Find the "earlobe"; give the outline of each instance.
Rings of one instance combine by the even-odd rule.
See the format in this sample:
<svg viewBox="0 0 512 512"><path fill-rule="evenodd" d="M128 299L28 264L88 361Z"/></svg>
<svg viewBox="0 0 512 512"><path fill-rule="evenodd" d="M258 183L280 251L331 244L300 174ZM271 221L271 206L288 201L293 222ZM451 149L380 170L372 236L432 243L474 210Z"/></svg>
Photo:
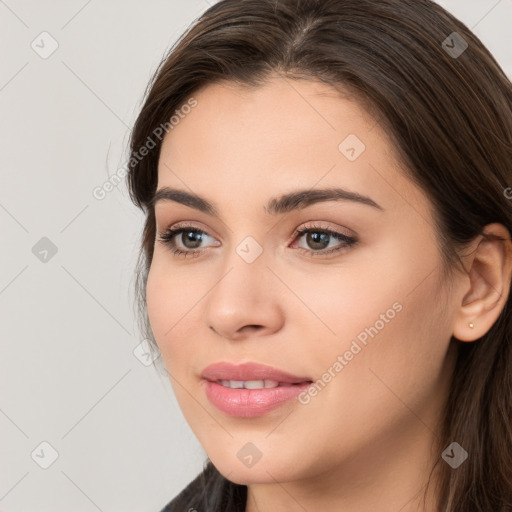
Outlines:
<svg viewBox="0 0 512 512"><path fill-rule="evenodd" d="M484 229L483 235L478 238L476 248L467 259L467 274L464 278L463 298L454 318L453 336L460 341L469 342L479 339L489 331L500 315L507 301L510 291L512 268L512 247L508 230L502 224L495 223L487 225Z"/></svg>

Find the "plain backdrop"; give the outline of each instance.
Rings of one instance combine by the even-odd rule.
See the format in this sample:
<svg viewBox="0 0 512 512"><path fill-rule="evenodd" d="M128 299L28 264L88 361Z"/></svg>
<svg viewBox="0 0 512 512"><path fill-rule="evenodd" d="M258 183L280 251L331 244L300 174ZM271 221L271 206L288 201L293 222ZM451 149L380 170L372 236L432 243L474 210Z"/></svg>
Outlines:
<svg viewBox="0 0 512 512"><path fill-rule="evenodd" d="M0 512L32 512L159 511L201 471L205 454L182 415L167 377L148 364L143 341L137 327L134 305L134 270L144 216L130 201L124 180L99 199L93 193L123 166L129 132L139 110L146 84L165 52L192 21L213 3L205 0L123 0L68 0L64 1L0 0L0 39L1 171L0 210L2 261L0 269L1 344L0 351ZM439 2L472 28L494 54L508 75L512 77L512 0L447 0Z"/></svg>

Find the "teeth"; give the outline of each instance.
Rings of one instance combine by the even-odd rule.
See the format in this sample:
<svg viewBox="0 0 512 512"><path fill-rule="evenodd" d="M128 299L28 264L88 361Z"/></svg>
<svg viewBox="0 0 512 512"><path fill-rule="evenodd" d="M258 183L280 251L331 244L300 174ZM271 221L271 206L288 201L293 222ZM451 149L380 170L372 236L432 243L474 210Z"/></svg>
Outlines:
<svg viewBox="0 0 512 512"><path fill-rule="evenodd" d="M225 387L228 387L234 389L239 389L243 388L248 389L253 389L274 388L278 386L279 382L271 380L260 380L246 381L224 380L219 380L220 384Z"/></svg>

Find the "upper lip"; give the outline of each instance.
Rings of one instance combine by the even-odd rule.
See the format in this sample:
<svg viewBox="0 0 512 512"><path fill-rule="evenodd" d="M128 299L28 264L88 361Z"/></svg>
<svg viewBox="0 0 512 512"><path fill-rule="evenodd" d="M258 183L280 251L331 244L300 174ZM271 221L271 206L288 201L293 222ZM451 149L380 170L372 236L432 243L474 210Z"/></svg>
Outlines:
<svg viewBox="0 0 512 512"><path fill-rule="evenodd" d="M293 375L282 370L269 366L252 362L238 364L234 364L227 362L217 362L206 367L201 374L202 378L210 381L225 380L250 381L251 380L272 380L281 383L290 383L292 384L306 382L311 382L311 378Z"/></svg>

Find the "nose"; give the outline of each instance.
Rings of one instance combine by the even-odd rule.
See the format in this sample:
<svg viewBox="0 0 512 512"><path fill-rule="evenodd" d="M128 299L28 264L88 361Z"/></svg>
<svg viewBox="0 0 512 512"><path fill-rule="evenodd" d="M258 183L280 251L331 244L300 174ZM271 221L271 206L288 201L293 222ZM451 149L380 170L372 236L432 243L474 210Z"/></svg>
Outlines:
<svg viewBox="0 0 512 512"><path fill-rule="evenodd" d="M284 321L283 306L280 299L279 288L279 281L267 266L267 258L262 254L254 261L250 263L245 261L234 249L224 263L222 270L213 287L205 299L205 320L209 328L218 335L230 340L242 340L252 336L263 336L271 334L279 330L282 326Z"/></svg>

